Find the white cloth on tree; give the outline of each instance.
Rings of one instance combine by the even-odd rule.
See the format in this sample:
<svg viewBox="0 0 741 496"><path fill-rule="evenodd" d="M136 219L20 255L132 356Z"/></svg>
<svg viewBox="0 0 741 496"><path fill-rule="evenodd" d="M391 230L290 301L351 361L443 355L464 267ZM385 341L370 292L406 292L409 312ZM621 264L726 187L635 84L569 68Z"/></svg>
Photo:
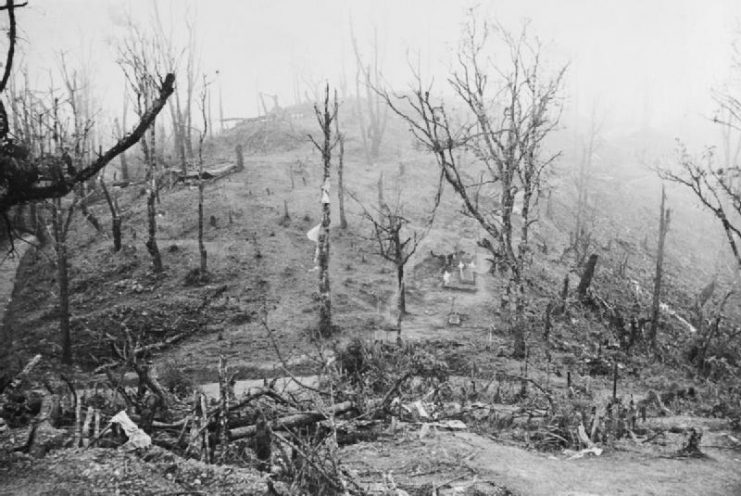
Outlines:
<svg viewBox="0 0 741 496"><path fill-rule="evenodd" d="M312 241L316 243L320 242L319 241L319 233L322 226L321 223L311 229L307 232L307 238Z"/></svg>

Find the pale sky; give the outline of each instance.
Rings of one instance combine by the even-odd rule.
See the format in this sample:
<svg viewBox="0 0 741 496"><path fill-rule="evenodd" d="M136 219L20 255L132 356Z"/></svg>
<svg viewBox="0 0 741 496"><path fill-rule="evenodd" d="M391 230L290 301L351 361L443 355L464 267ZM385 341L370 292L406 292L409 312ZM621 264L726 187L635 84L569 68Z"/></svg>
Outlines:
<svg viewBox="0 0 741 496"><path fill-rule="evenodd" d="M548 61L555 66L570 63L565 93L571 110L587 116L595 103L611 125L624 129L638 128L646 123L678 135L692 129L692 123L712 114L711 89L723 85L730 65L730 49L737 23L741 20L741 2L737 0L503 0L479 2L482 10L516 32L525 18L531 20L531 31L547 44ZM283 105L292 103L295 79L317 82L327 79L337 85L344 66L347 82L353 86L354 64L349 38L351 17L360 45L368 52L374 25L382 48L384 77L393 85L403 89L410 79L406 54L419 54L426 73L435 75L437 84L443 85L451 54L458 39L467 3L462 1L415 0L158 0L161 15L172 23L176 39L193 11L204 70L213 78L217 69L227 117L242 117L256 114L257 91L278 94ZM96 93L104 109L117 110L124 85L111 43L120 34L122 14L128 10L144 21L151 16L153 0L29 0L29 6L18 11L18 24L24 40L21 49L39 87L49 87L48 70L56 68L59 50L67 50L70 61L88 56L93 62Z"/></svg>

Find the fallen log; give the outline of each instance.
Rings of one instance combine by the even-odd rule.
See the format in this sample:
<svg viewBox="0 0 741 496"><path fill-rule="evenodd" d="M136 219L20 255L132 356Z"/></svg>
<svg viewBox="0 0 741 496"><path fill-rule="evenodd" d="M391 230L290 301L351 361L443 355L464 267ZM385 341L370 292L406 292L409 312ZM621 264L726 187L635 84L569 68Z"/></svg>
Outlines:
<svg viewBox="0 0 741 496"><path fill-rule="evenodd" d="M261 389L243 398L237 403L229 406L229 412L233 412L244 407L256 399L266 396L285 404L290 404L288 401L275 391L271 389ZM152 428L157 429L181 429L186 425L189 420L187 417L177 421L169 423L158 421L152 422ZM219 412L222 406L218 405L208 410L209 419L216 416ZM230 420L229 427L240 426ZM137 415L132 415L132 419L138 420Z"/></svg>
<svg viewBox="0 0 741 496"><path fill-rule="evenodd" d="M41 410L35 419L27 440L28 453L32 456L38 458L43 457L49 450L61 447L67 434L65 430L54 427L58 420L60 415L60 399L59 395L54 394L52 395L45 395L42 400Z"/></svg>
<svg viewBox="0 0 741 496"><path fill-rule="evenodd" d="M163 348L172 344L173 344L187 336L187 333L178 333L160 342L141 347L137 347L134 351L134 356L137 358L146 353L153 351L158 351ZM99 366L93 370L93 374L101 373L116 367L122 363L118 361L116 362L110 362Z"/></svg>
<svg viewBox="0 0 741 496"><path fill-rule="evenodd" d="M304 412L286 416L275 420L271 424L271 430L280 430L308 425L319 421L326 420L329 415L335 415L348 412L356 408L356 404L350 400L330 406L326 411L318 411ZM234 440L254 436L257 432L257 426L253 425L244 427L232 429L230 433L230 440Z"/></svg>

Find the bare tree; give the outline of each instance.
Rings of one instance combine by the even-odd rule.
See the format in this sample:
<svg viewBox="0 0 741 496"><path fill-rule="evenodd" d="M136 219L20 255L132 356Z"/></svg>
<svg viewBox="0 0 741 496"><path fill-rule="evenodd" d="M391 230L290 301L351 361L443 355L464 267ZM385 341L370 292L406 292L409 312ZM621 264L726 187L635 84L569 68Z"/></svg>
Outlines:
<svg viewBox="0 0 741 496"><path fill-rule="evenodd" d="M370 63L364 60L358 45L351 23L351 39L356 62L356 75L355 79L357 112L360 122L360 132L366 159L369 163L375 161L379 155L388 120L388 106L384 104L382 96L377 90L382 87L382 77L380 68L378 38L377 29L374 29L373 36L372 52ZM361 87L364 91L364 98L361 98Z"/></svg>
<svg viewBox="0 0 741 496"><path fill-rule="evenodd" d="M656 264L652 305L652 311L651 324L649 332L649 340L652 346L655 346L660 313L660 301L662 288L663 266L665 247L665 239L669 229L670 217L670 210L665 206L666 196L664 187L662 185L660 211Z"/></svg>
<svg viewBox="0 0 741 496"><path fill-rule="evenodd" d="M93 139L95 131L91 75L90 67L71 68L62 52L60 56L60 70L67 95L65 102L69 109L68 113L72 123L71 131L62 129L65 125L59 115L59 100L52 95L53 104L54 128L52 136L59 141L61 145L62 159L67 162L67 167L76 170L82 168L85 163L89 162L93 154ZM86 199L89 184L85 182L78 185L80 201L78 207L85 218L98 232L102 234L102 228L96 216L88 207Z"/></svg>
<svg viewBox="0 0 741 496"><path fill-rule="evenodd" d="M715 154L712 148L706 148L700 157L694 157L689 153L681 141L678 145L678 161L679 169L662 169L658 170L660 177L681 185L689 189L706 209L713 213L722 225L727 240L738 266L741 267L741 252L739 252L739 243L741 239L741 190L740 184L741 170L738 165L727 167L718 167L715 162Z"/></svg>
<svg viewBox="0 0 741 496"><path fill-rule="evenodd" d="M322 156L323 170L323 181L321 187L321 196L322 218L321 227L318 238L319 292L319 315L318 332L321 337L331 336L332 330L330 281L329 272L330 246L329 230L330 226L330 172L332 152L338 142L337 137L332 135L333 124L338 114L338 105L336 91L333 102L330 106L330 94L328 83L325 87L323 107L315 106L315 114L322 133L322 141L320 142L310 136L310 139Z"/></svg>
<svg viewBox="0 0 741 496"><path fill-rule="evenodd" d="M340 222L340 228L345 230L348 226L345 211L344 199L345 195L344 180L344 153L345 135L340 132L339 120L335 118L335 129L336 137L339 147L337 168L338 186L338 199Z"/></svg>
<svg viewBox="0 0 741 496"><path fill-rule="evenodd" d="M591 184L593 173L593 162L600 145L600 138L602 123L596 119L596 110L593 106L590 121L589 128L580 146L580 155L578 167L574 183L576 187L577 199L574 230L570 237L570 245L563 254L572 251L575 256L577 266L582 266L586 260L593 245L591 225L594 219L594 214L590 199Z"/></svg>
<svg viewBox="0 0 741 496"><path fill-rule="evenodd" d="M734 43L731 77L728 85L723 89L712 94L717 106L717 111L713 121L718 124L722 140L722 157L718 158L714 147L707 147L698 155L692 155L681 141L677 141L677 167L658 169L659 176L678 184L690 190L704 207L716 217L723 229L737 265L741 270L741 253L738 248L741 241L741 167L738 160L741 149L741 96L738 91L741 86L741 45Z"/></svg>
<svg viewBox="0 0 741 496"><path fill-rule="evenodd" d="M135 110L140 120L156 96L158 75L157 61L153 59L151 54L156 52L155 41L145 36L132 24L129 28L129 36L119 44L119 65L123 71L136 102ZM148 183L147 197L148 238L145 244L152 259L154 272L163 272L163 265L156 238L157 229L156 218L156 203L159 187L158 167L156 139L156 127L153 120L151 126L144 132L140 142L147 169L146 179Z"/></svg>
<svg viewBox="0 0 741 496"><path fill-rule="evenodd" d="M79 198L75 194L71 203L63 208L62 198L55 198L48 203L51 211L52 225L52 235L56 257L57 278L59 294L58 300L62 355L61 359L63 364L72 364L71 344L69 290L69 268L67 239L72 218Z"/></svg>
<svg viewBox="0 0 741 496"><path fill-rule="evenodd" d="M179 78L185 82L182 88L176 88L174 98L170 102L170 118L172 122L175 152L180 164L180 168L183 175L187 174L188 163L194 161L193 136L193 102L197 84L198 67L195 20L192 11L186 12L184 24L187 30L186 43L182 46L177 46L174 41L177 37L168 31L162 20L156 2L154 7L154 22L155 34L153 40L153 46L155 50L155 56L162 65L177 68L178 73L183 72L185 77Z"/></svg>
<svg viewBox="0 0 741 496"><path fill-rule="evenodd" d="M434 102L431 95L432 85L424 88L420 75L415 73L416 85L412 93L393 98L384 93L386 102L409 126L416 139L432 153L446 180L462 200L465 213L474 218L494 241L483 243L509 272L509 279L501 302L503 310L512 317L515 340L514 355L520 357L525 355L525 303L524 272L530 261L529 235L531 227L537 219L534 209L540 195L542 173L560 154L546 154L543 148L546 137L555 129L560 115L558 95L566 66L549 76L543 74L540 43L530 40L525 28L517 38L500 27L478 21L472 12L458 55L458 68L450 78L451 87L468 112L471 121L455 127L443 101ZM490 58L487 54L493 32L506 48L504 62L489 65ZM473 152L474 160L467 164L460 156L461 149ZM515 223L519 224L519 237L515 230Z"/></svg>
<svg viewBox="0 0 741 496"><path fill-rule="evenodd" d="M141 113L138 124L110 148L79 168L64 174L50 178L42 176L38 168L38 163L29 159L29 149L13 142L8 135L8 119L4 105L0 102L0 176L0 213L5 213L11 206L39 200L62 197L73 190L75 186L91 179L106 165L117 156L138 142L147 128L151 125L173 91L174 75L169 73L156 86L156 91ZM0 7L0 11L7 12L9 20L9 44L0 85L0 95L4 94L12 70L16 40L16 29L15 8L26 4L15 5L14 0L6 0L5 5ZM26 115L26 128L30 133L32 127L31 116ZM43 140L38 140L34 145L40 152L44 149Z"/></svg>
<svg viewBox="0 0 741 496"><path fill-rule="evenodd" d="M199 181L198 184L198 241L200 257L200 275L202 279L206 277L207 271L207 251L203 240L204 222L204 175L203 146L208 130L208 122L206 104L206 98L208 85L204 74L200 97L200 104L203 128L199 135L198 148Z"/></svg>
<svg viewBox="0 0 741 496"><path fill-rule="evenodd" d="M401 200L401 193L399 193L392 209L384 202L379 208L369 211L355 196L351 195L361 207L363 211L363 217L373 225L373 236L377 244L377 254L394 265L396 271L397 293L397 318L396 325L399 339L401 338L402 320L407 313L406 302L405 267L415 252L424 236L416 229L409 229L410 220L403 214L404 206Z"/></svg>

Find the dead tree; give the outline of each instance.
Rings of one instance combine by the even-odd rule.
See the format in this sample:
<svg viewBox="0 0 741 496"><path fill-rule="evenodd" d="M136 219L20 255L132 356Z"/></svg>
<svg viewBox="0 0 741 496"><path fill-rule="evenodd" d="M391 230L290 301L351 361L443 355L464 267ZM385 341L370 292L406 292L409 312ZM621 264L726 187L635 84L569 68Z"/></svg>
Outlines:
<svg viewBox="0 0 741 496"><path fill-rule="evenodd" d="M151 59L151 54L156 52L154 41L145 37L132 24L129 36L119 46L119 65L124 73L136 104L135 110L141 119L156 95L158 70L155 61ZM156 216L156 201L158 196L159 184L156 150L156 127L153 119L150 127L144 132L140 142L145 162L147 166L147 203L148 237L145 245L152 259L154 271L158 273L163 271L162 261L156 238L157 229Z"/></svg>
<svg viewBox="0 0 741 496"><path fill-rule="evenodd" d="M90 160L93 153L93 144L94 126L91 89L90 69L77 70L69 67L65 55L60 54L60 70L67 94L65 101L71 123L72 129L67 129L63 119L60 115L60 101L53 94L53 88L50 97L53 102L52 106L54 130L52 136L62 154L67 170L77 170ZM89 210L85 200L89 183L78 184L78 195L81 200L77 206L85 218L99 233L103 231L99 221L93 212Z"/></svg>
<svg viewBox="0 0 741 496"><path fill-rule="evenodd" d="M377 30L374 28L371 62L367 63L362 56L355 36L351 26L351 39L356 61L356 75L355 79L357 112L359 117L361 138L367 162L371 163L378 158L388 119L388 106L384 104L382 96L377 90L381 88L382 78L379 63L379 51ZM361 98L361 87L364 91L364 98Z"/></svg>
<svg viewBox="0 0 741 496"><path fill-rule="evenodd" d="M714 148L708 147L700 154L696 156L690 153L682 142L678 141L677 162L679 167L658 170L660 177L670 180L690 190L705 208L713 214L721 225L738 267L741 268L741 253L738 246L741 241L741 223L738 218L741 213L741 168L738 164L738 158L741 153L741 97L738 84L729 84L726 90L716 92L712 95L717 105L717 111L713 120L718 125L721 136L721 148L723 155L716 159ZM737 44L733 44L733 59L731 77L737 79L741 70L741 47Z"/></svg>
<svg viewBox="0 0 741 496"><path fill-rule="evenodd" d="M403 210L404 206L400 200L401 195L398 196L393 209L386 204L372 212L363 206L357 198L353 197L361 206L363 210L363 217L371 223L373 228L373 236L377 244L376 254L393 264L396 271L397 293L397 318L396 325L399 338L401 338L401 326L403 317L407 314L406 303L405 270L406 264L414 254L423 236L416 230L409 231L408 227L410 222L404 215Z"/></svg>
<svg viewBox="0 0 741 496"><path fill-rule="evenodd" d="M153 40L154 55L160 64L172 67L182 68L180 80L185 81L181 88L176 88L174 97L170 102L170 120L172 121L175 155L180 163L181 174L186 175L188 163L193 163L195 156L193 142L193 102L197 85L197 78L199 62L197 58L198 48L196 44L195 19L192 11L186 11L184 24L187 34L181 38L187 41L180 47L172 40L179 39L171 33L173 26L164 26L158 7L154 3L154 17L153 21L155 33Z"/></svg>
<svg viewBox="0 0 741 496"><path fill-rule="evenodd" d="M72 364L70 323L69 284L69 267L67 237L75 209L79 199L76 194L67 206L63 206L61 198L54 198L49 204L52 221L52 235L56 257L56 263L59 298L58 302L59 310L59 320L62 354L61 359L64 364Z"/></svg>
<svg viewBox="0 0 741 496"><path fill-rule="evenodd" d="M737 265L741 268L741 253L738 246L741 241L741 225L734 218L741 213L741 188L739 188L739 178L741 178L741 170L738 166L726 167L717 167L715 163L715 157L713 149L707 148L699 158L691 155L683 144L679 142L678 158L679 170L661 169L659 173L660 177L682 185L692 191L701 204L717 218L723 229Z"/></svg>
<svg viewBox="0 0 741 496"><path fill-rule="evenodd" d="M204 75L200 98L203 129L199 134L198 151L199 176L198 189L198 242L200 257L200 274L201 278L205 278L207 273L207 251L203 240L204 214L204 177L203 145L208 129L208 124L206 106L206 96L207 86L205 75Z"/></svg>
<svg viewBox="0 0 741 496"><path fill-rule="evenodd" d="M409 125L416 139L433 154L446 180L462 200L465 213L474 218L494 241L490 246L495 260L500 260L510 274L501 301L502 308L511 321L515 339L514 356L525 357L525 271L532 256L529 243L530 229L537 220L534 209L541 192L543 171L555 161L559 154L547 155L542 150L544 140L556 127L559 117L559 92L565 66L550 77L543 74L540 45L530 40L524 30L518 38L502 29L478 21L472 13L468 22L466 35L458 54L458 70L449 78L453 89L466 110L471 122L458 128L454 126L444 103L432 99L432 84L424 88L420 74L415 74L416 87L411 94L393 97L383 92L387 105ZM488 67L491 56L487 50L491 32L498 33L505 49L506 63ZM475 160L463 161L458 157L462 149L472 150ZM519 234L514 229L515 218L519 218Z"/></svg>
<svg viewBox="0 0 741 496"><path fill-rule="evenodd" d="M652 309L651 324L649 332L649 340L652 347L655 347L658 326L660 314L660 303L662 286L665 239L669 228L671 210L665 207L666 196L664 187L662 185L659 225L657 253L656 260L656 267L654 281L654 287L652 305Z"/></svg>
<svg viewBox="0 0 741 496"><path fill-rule="evenodd" d="M348 225L345 212L344 199L345 194L344 183L344 148L345 138L344 134L340 132L339 120L335 118L335 129L336 137L339 147L337 171L338 183L338 199L340 222L340 229L347 229Z"/></svg>
<svg viewBox="0 0 741 496"><path fill-rule="evenodd" d="M319 336L326 337L332 334L331 299L329 270L330 248L329 230L330 226L330 169L333 150L338 142L337 137L332 135L332 127L338 113L338 105L336 91L333 102L330 106L330 98L329 85L326 84L323 108L315 104L314 108L317 120L324 140L320 143L309 135L310 140L321 154L323 166L323 180L320 193L322 213L321 227L318 238L319 294L319 315L318 332Z"/></svg>
<svg viewBox="0 0 741 496"><path fill-rule="evenodd" d="M576 267L581 267L585 262L593 246L592 226L594 217L590 203L590 192L592 177L593 160L600 144L600 135L601 123L596 120L596 111L593 107L589 130L584 140L581 144L579 164L574 181L576 187L577 199L574 230L570 235L570 243L564 252L564 256L571 251L575 255Z"/></svg>

